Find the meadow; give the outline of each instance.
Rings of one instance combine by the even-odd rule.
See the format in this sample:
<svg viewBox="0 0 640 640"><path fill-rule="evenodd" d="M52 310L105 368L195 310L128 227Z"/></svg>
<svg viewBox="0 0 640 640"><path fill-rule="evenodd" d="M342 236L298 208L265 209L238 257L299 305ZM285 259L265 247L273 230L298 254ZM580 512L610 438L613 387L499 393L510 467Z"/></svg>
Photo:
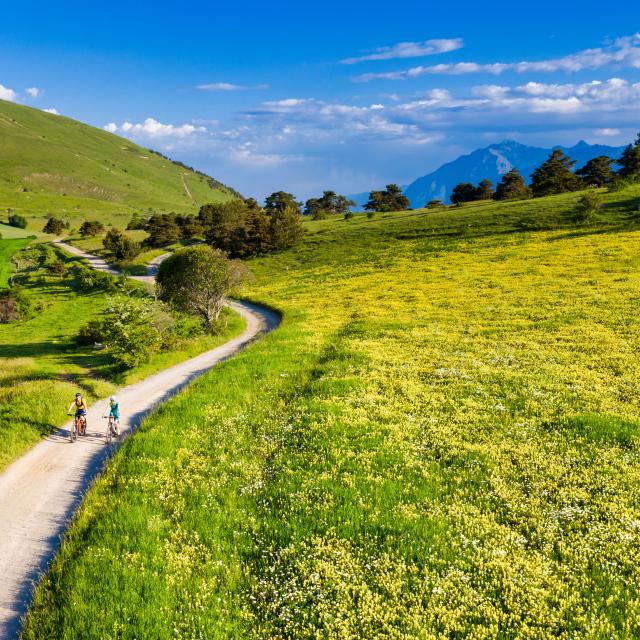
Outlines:
<svg viewBox="0 0 640 640"><path fill-rule="evenodd" d="M118 387L136 382L149 375L217 346L243 330L245 322L236 314L225 310L226 330L220 335L201 335L178 342L170 351L155 353L145 362L124 373L115 369L107 352L77 345L75 339L78 330L89 321L100 318L115 294L100 290L85 292L78 290L71 270L79 261L51 248L43 247L39 249L65 262L68 272L64 278L48 274L44 263L32 266L23 287L36 308L28 320L0 325L0 470L53 430L67 421L67 409L76 392L81 391L90 403L114 393ZM0 240L0 286L4 285L12 268L11 260L30 240Z"/></svg>
<svg viewBox="0 0 640 640"><path fill-rule="evenodd" d="M54 215L69 221L71 226L79 226L84 219L99 219L104 223L124 227L134 213L146 213L150 208L158 211L197 212L202 203L229 199L233 195L231 190L201 174L196 173L127 140L62 116L55 115L13 103L0 100L0 137L4 141L0 153L0 198L5 216L12 211L28 218L30 232L40 232L49 216Z"/></svg>
<svg viewBox="0 0 640 640"><path fill-rule="evenodd" d="M588 227L571 223L578 194L522 202L309 223L304 244L281 255L252 260L252 297L284 311L282 327L208 374L154 413L122 448L86 498L53 565L40 584L24 628L24 638L454 638L627 638L640 636L640 422L640 328L637 321L640 269L639 187L605 197L605 208Z"/></svg>

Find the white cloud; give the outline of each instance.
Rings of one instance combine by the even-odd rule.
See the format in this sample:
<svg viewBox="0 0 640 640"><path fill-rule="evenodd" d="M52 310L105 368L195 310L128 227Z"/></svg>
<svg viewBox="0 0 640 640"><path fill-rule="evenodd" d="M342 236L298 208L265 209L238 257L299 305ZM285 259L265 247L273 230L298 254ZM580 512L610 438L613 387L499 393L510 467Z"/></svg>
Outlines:
<svg viewBox="0 0 640 640"><path fill-rule="evenodd" d="M597 136L604 137L615 137L621 135L622 131L620 129L612 128L602 128L596 130L595 133Z"/></svg>
<svg viewBox="0 0 640 640"><path fill-rule="evenodd" d="M214 83L197 85L196 89L203 91L217 91L230 92L237 91L260 90L264 90L269 88L269 84L247 85L242 85L224 82L218 82Z"/></svg>
<svg viewBox="0 0 640 640"><path fill-rule="evenodd" d="M49 113L55 115L60 115L60 114L57 109L53 108L47 108L42 110L47 113Z"/></svg>
<svg viewBox="0 0 640 640"><path fill-rule="evenodd" d="M43 91L40 89L36 87L31 87L26 89L26 91L31 97L35 99L42 95Z"/></svg>
<svg viewBox="0 0 640 640"><path fill-rule="evenodd" d="M17 100L18 94L13 90L0 84L0 99L5 100L10 102L14 102Z"/></svg>
<svg viewBox="0 0 640 640"><path fill-rule="evenodd" d="M391 46L378 48L372 53L356 57L348 58L341 61L341 63L349 65L367 61L374 61L427 56L440 54L461 49L464 45L463 38L455 38L453 39L432 39L421 42L404 42Z"/></svg>
<svg viewBox="0 0 640 640"><path fill-rule="evenodd" d="M378 79L393 80L405 80L428 74L439 74L456 75L474 73L482 73L498 75L508 71L519 73L542 72L546 73L557 72L573 73L586 70L592 70L607 67L623 67L640 69L640 32L634 35L616 39L612 45L584 50L562 57L538 61L525 61L510 63L503 62L486 64L471 62L454 63L415 67L403 70L379 73L369 73L354 77L353 82L367 82Z"/></svg>
<svg viewBox="0 0 640 640"><path fill-rule="evenodd" d="M103 129L112 133L118 133L126 135L130 137L148 139L160 139L164 138L175 139L184 139L202 133L206 133L207 129L202 126L198 126L188 123L176 126L172 124L164 124L152 118L146 118L143 123L133 123L126 121L119 126L113 122L106 124Z"/></svg>

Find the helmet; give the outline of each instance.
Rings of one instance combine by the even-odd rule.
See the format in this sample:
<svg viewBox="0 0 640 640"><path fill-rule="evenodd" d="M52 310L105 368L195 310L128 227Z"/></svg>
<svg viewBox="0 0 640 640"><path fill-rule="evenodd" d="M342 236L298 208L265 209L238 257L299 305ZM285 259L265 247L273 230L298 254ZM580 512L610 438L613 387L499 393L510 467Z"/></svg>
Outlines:
<svg viewBox="0 0 640 640"><path fill-rule="evenodd" d="M109 398L110 402L114 403L118 400L116 400L116 396L112 396Z"/></svg>

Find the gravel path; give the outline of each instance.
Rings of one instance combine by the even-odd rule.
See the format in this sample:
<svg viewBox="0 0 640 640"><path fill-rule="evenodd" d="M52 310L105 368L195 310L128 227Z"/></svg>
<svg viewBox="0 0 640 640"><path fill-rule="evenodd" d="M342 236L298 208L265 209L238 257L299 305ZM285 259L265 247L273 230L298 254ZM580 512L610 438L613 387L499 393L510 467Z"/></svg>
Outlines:
<svg viewBox="0 0 640 640"><path fill-rule="evenodd" d="M116 445L106 446L104 437L106 422L101 417L107 403L105 399L89 407L87 435L73 444L69 442L67 425L49 436L0 474L0 638L18 638L21 618L27 610L35 584L55 555L64 532L92 481L115 450ZM121 427L124 433L132 431L153 408L174 395L193 380L220 362L233 356L259 336L276 328L281 317L271 310L251 303L229 301L228 305L243 316L247 324L243 333L223 345L117 391L122 410ZM103 260L60 242L56 243L70 253L85 257L95 269L118 273ZM153 279L143 276L138 279Z"/></svg>

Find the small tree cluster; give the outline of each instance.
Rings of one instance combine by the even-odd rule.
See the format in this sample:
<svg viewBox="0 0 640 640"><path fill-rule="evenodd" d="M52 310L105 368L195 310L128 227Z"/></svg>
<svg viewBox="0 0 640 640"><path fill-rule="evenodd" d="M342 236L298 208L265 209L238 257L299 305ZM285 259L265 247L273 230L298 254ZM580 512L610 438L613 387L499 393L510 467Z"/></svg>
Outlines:
<svg viewBox="0 0 640 640"><path fill-rule="evenodd" d="M62 233L66 226L64 221L55 217L50 217L44 227L43 232L48 234L57 235Z"/></svg>
<svg viewBox="0 0 640 640"><path fill-rule="evenodd" d="M110 252L111 252L118 261L129 261L134 259L141 251L141 247L139 243L132 240L125 235L121 230L113 228L108 231L103 241L103 246Z"/></svg>
<svg viewBox="0 0 640 640"><path fill-rule="evenodd" d="M251 256L280 251L293 246L302 239L303 231L299 206L291 195L280 192L267 198L266 205L263 210L254 199L243 200L235 199L227 202L203 205L198 215L198 221L205 230L205 238L210 245L227 253L234 258Z"/></svg>
<svg viewBox="0 0 640 640"><path fill-rule="evenodd" d="M395 184L388 184L385 190L371 192L368 201L364 206L365 210L384 212L401 211L407 210L410 206L410 202L408 198L402 194L401 188Z"/></svg>
<svg viewBox="0 0 640 640"><path fill-rule="evenodd" d="M513 200L531 198L531 191L520 174L517 169L512 169L504 175L497 186L493 198L496 200Z"/></svg>
<svg viewBox="0 0 640 640"><path fill-rule="evenodd" d="M93 221L86 220L80 227L79 232L83 237L90 236L94 237L99 234L103 232L105 228L103 223L97 220L91 220Z"/></svg>
<svg viewBox="0 0 640 640"><path fill-rule="evenodd" d="M199 220L195 216L189 215L181 215L173 213L167 214L153 214L143 223L143 229L147 231L148 235L144 242L145 246L158 247L170 245L182 239L189 238L203 234L203 228Z"/></svg>
<svg viewBox="0 0 640 640"><path fill-rule="evenodd" d="M452 203L457 204L468 202L491 199L494 195L492 181L485 179L475 186L467 182L461 182L454 188L450 198Z"/></svg>
<svg viewBox="0 0 640 640"><path fill-rule="evenodd" d="M346 196L337 194L333 191L324 191L320 198L311 198L305 202L304 214L311 216L313 220L323 219L332 214L344 215L356 204L353 200L349 200Z"/></svg>
<svg viewBox="0 0 640 640"><path fill-rule="evenodd" d="M23 229L27 228L27 219L24 217L14 213L11 213L8 218L8 224L16 228Z"/></svg>
<svg viewBox="0 0 640 640"><path fill-rule="evenodd" d="M580 178L574 173L573 168L576 162L572 160L560 149L553 150L548 159L534 171L531 177L531 183L530 187L534 197L541 197L573 191L576 191L583 187L583 183Z"/></svg>

